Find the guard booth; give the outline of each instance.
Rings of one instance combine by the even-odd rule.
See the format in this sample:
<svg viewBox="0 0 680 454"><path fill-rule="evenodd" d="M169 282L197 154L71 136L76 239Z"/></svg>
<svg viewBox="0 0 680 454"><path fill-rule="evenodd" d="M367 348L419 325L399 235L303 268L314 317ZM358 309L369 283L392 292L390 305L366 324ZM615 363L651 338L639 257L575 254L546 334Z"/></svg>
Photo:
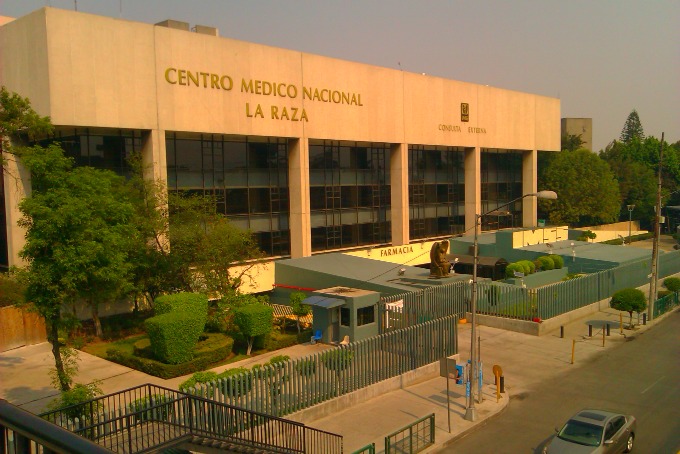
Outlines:
<svg viewBox="0 0 680 454"><path fill-rule="evenodd" d="M313 332L321 331L320 342L337 344L346 340L353 342L371 337L379 334L378 311L378 305L380 293L361 289L342 287L335 287L316 291L302 302L311 306L313 315Z"/></svg>

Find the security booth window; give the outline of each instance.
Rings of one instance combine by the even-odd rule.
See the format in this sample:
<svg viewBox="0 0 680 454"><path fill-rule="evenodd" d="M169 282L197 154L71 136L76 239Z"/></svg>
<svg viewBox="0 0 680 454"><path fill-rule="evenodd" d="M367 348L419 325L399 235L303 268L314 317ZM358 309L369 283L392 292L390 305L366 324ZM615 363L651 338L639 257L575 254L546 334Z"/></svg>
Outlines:
<svg viewBox="0 0 680 454"><path fill-rule="evenodd" d="M345 326L349 327L350 325L350 309L348 308L344 308L344 307L340 309L340 325Z"/></svg>
<svg viewBox="0 0 680 454"><path fill-rule="evenodd" d="M358 309L357 310L357 326L361 326L373 323L375 322L375 306L370 306Z"/></svg>

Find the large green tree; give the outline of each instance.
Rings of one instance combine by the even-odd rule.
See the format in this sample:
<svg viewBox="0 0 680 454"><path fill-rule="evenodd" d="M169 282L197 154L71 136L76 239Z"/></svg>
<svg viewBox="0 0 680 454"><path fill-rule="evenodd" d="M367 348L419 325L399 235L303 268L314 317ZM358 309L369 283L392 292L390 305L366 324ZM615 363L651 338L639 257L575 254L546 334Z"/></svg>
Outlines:
<svg viewBox="0 0 680 454"><path fill-rule="evenodd" d="M32 193L20 202L22 217L19 223L26 231L26 243L20 254L27 264L21 273L27 287L26 296L45 319L48 330L48 340L51 344L61 389L66 392L70 387L69 373L65 370L60 349L59 330L64 327L62 312L65 306L74 304L80 298L91 304L96 324L101 332L97 312L98 303L114 298L126 289L129 267L126 253L131 232L132 205L123 198L118 190L123 180L110 172L86 167L72 168L72 160L64 157L62 149L55 144L45 148L37 146L16 152L32 175Z"/></svg>
<svg viewBox="0 0 680 454"><path fill-rule="evenodd" d="M621 133L620 137L620 141L624 143L628 143L635 139L640 140L644 140L644 131L637 112L634 108L627 118Z"/></svg>
<svg viewBox="0 0 680 454"><path fill-rule="evenodd" d="M561 139L561 150L574 151L581 148L581 146L586 142L582 138L582 134L575 135L573 134L564 134Z"/></svg>
<svg viewBox="0 0 680 454"><path fill-rule="evenodd" d="M24 138L33 139L37 137L42 137L48 134L52 131L52 127L49 117L40 116L32 109L28 98L24 98L17 94L8 91L3 85L0 89L0 152L11 153L13 142L17 142ZM4 162L0 153L0 163Z"/></svg>
<svg viewBox="0 0 680 454"><path fill-rule="evenodd" d="M560 197L556 200L540 200L542 208L548 213L551 223L581 226L611 222L618 218L620 206L620 197L618 184L608 164L596 154L584 149L580 149L572 152L566 150L556 154L546 170L544 178L545 189L554 190Z"/></svg>

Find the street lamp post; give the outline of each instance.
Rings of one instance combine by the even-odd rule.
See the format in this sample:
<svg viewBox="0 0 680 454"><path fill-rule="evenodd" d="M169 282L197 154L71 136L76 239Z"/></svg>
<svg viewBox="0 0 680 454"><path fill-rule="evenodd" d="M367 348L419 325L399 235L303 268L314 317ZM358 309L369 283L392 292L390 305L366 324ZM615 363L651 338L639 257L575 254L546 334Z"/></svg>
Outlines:
<svg viewBox="0 0 680 454"><path fill-rule="evenodd" d="M526 197L535 197L543 199L557 199L557 194L553 191L540 191L536 193L526 194L494 209L488 212L481 214L475 214L474 236L473 249L473 271L471 295L471 338L470 361L470 394L469 405L466 410L465 419L471 421L476 421L477 415L475 404L475 390L477 385L478 375L477 343L476 340L476 316L477 294L477 269L479 257L478 256L478 230L482 217L504 207L512 204Z"/></svg>
<svg viewBox="0 0 680 454"><path fill-rule="evenodd" d="M626 206L629 212L629 233L628 242L629 246L631 244L632 228L632 213L635 207L635 205L634 204L630 204Z"/></svg>

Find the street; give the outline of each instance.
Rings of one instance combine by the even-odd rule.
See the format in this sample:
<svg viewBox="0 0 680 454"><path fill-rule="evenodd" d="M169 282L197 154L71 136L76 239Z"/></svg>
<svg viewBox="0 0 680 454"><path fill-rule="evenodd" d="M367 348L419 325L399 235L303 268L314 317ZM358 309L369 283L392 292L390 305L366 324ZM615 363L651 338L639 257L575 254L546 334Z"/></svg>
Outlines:
<svg viewBox="0 0 680 454"><path fill-rule="evenodd" d="M511 403L503 413L439 451L447 453L538 453L557 427L561 426L568 418L581 409L590 407L615 410L634 415L638 421L634 452L676 454L680 448L680 420L678 412L680 405L680 389L677 384L680 373L680 312L676 311L651 329L605 353L594 360L577 365L558 380L535 383L511 397Z"/></svg>

